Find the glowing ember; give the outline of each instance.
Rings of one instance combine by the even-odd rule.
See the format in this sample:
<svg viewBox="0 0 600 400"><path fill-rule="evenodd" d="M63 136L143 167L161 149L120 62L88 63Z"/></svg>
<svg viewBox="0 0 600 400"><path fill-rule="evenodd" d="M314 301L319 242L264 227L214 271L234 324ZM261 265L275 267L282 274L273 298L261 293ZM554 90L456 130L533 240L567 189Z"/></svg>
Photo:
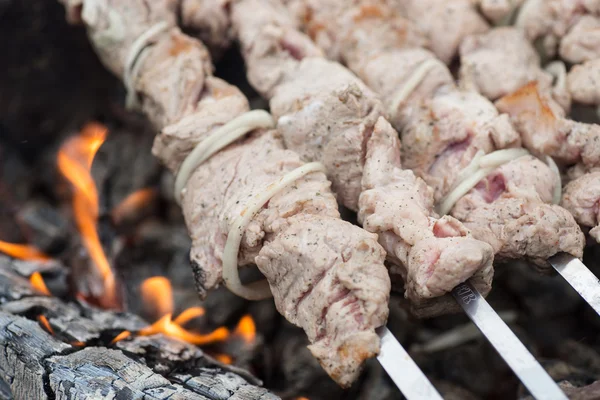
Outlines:
<svg viewBox="0 0 600 400"><path fill-rule="evenodd" d="M229 336L229 331L226 327L221 327L208 334L200 334L189 331L172 321L170 314L167 314L150 326L139 331L138 334L142 336L146 336L161 333L171 337L180 339L190 344L205 345L226 340Z"/></svg>
<svg viewBox="0 0 600 400"><path fill-rule="evenodd" d="M205 315L205 310L201 307L191 307L185 310L174 319L174 323L178 324L178 325L182 326L191 320Z"/></svg>
<svg viewBox="0 0 600 400"><path fill-rule="evenodd" d="M238 336L242 337L246 343L250 343L254 342L256 335L256 327L254 321L250 315L245 315L239 321L234 333Z"/></svg>
<svg viewBox="0 0 600 400"><path fill-rule="evenodd" d="M118 205L111 211L112 218L115 223L118 223L134 214L153 200L157 195L156 189L152 188L144 188L146 189L141 189L129 195Z"/></svg>
<svg viewBox="0 0 600 400"><path fill-rule="evenodd" d="M232 357L226 354L217 354L213 356L215 357L214 358L221 362L221 363L230 365L231 363L232 365L233 361Z"/></svg>
<svg viewBox="0 0 600 400"><path fill-rule="evenodd" d="M85 343L80 341L74 341L69 343L72 344L70 345L77 347L81 347L85 346Z"/></svg>
<svg viewBox="0 0 600 400"><path fill-rule="evenodd" d="M40 251L35 247L23 244L17 244L0 241L0 251L8 255L18 259L35 261L42 262L50 260L50 257L46 255Z"/></svg>
<svg viewBox="0 0 600 400"><path fill-rule="evenodd" d="M49 322L45 316L43 315L39 315L37 318L40 324L46 331L52 335L54 335L54 332Z"/></svg>
<svg viewBox="0 0 600 400"><path fill-rule="evenodd" d="M37 291L47 296L50 296L51 294L46 285L40 273L38 272L34 272L29 278L32 285Z"/></svg>
<svg viewBox="0 0 600 400"><path fill-rule="evenodd" d="M145 279L140 288L141 293L147 313L157 317L161 317L167 314L172 314L174 309L172 290L171 283L167 278L160 276L156 276Z"/></svg>
<svg viewBox="0 0 600 400"><path fill-rule="evenodd" d="M103 283L104 293L98 300L101 306L108 308L120 308L117 297L115 277L100 242L96 228L99 210L97 190L90 172L93 159L97 151L105 140L107 133L107 128L97 123L89 123L82 130L80 135L69 138L61 147L58 154L58 166L60 171L74 187L73 198L73 207L77 226L83 238L83 242L99 273Z"/></svg>

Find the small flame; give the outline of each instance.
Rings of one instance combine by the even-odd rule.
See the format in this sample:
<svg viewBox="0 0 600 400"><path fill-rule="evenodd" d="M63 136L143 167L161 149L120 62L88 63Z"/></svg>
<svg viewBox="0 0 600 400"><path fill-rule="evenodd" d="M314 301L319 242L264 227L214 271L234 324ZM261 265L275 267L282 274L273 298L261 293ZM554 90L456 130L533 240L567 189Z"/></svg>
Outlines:
<svg viewBox="0 0 600 400"><path fill-rule="evenodd" d="M234 333L236 335L242 337L245 342L250 344L255 341L256 335L256 327L254 321L250 315L244 315L239 321Z"/></svg>
<svg viewBox="0 0 600 400"><path fill-rule="evenodd" d="M39 315L37 318L40 324L46 331L52 335L54 335L54 332L49 322L45 316L43 315Z"/></svg>
<svg viewBox="0 0 600 400"><path fill-rule="evenodd" d="M73 199L73 207L77 226L83 238L83 242L100 274L104 285L104 295L100 300L101 305L110 308L120 308L117 298L115 277L102 247L96 228L99 210L98 193L90 172L94 156L106 138L107 128L97 123L89 123L82 130L80 135L69 138L61 147L58 154L58 167L67 180L74 186Z"/></svg>
<svg viewBox="0 0 600 400"><path fill-rule="evenodd" d="M153 188L144 188L133 193L128 196L111 211L112 218L117 224L132 215L152 201L157 195L157 190Z"/></svg>
<svg viewBox="0 0 600 400"><path fill-rule="evenodd" d="M47 296L51 296L51 294L46 285L40 273L38 272L34 272L29 278L32 285L37 291Z"/></svg>
<svg viewBox="0 0 600 400"><path fill-rule="evenodd" d="M117 335L111 342L111 344L113 344L117 342L127 338L131 336L131 332L130 332L126 330Z"/></svg>
<svg viewBox="0 0 600 400"><path fill-rule="evenodd" d="M178 324L178 325L182 326L191 320L205 315L205 310L201 307L191 307L185 310L174 319L174 323Z"/></svg>
<svg viewBox="0 0 600 400"><path fill-rule="evenodd" d="M166 278L162 276L156 276L145 279L140 288L143 300L149 314L151 314L157 317L161 317L167 314L172 314L174 309L174 304L173 300L172 287L170 281Z"/></svg>
<svg viewBox="0 0 600 400"><path fill-rule="evenodd" d="M221 327L208 334L200 334L191 332L172 321L171 314L167 314L150 326L142 329L137 333L142 336L147 336L155 334L162 333L168 336L180 339L190 344L203 345L223 341L229 337L229 331L226 327Z"/></svg>
<svg viewBox="0 0 600 400"><path fill-rule="evenodd" d="M226 354L217 354L213 357L222 363L225 364L230 365L234 362L233 361L232 357Z"/></svg>
<svg viewBox="0 0 600 400"><path fill-rule="evenodd" d="M40 251L36 248L32 246L23 244L17 244L0 241L0 251L8 255L18 259L36 261L40 262L44 262L50 260L50 257Z"/></svg>

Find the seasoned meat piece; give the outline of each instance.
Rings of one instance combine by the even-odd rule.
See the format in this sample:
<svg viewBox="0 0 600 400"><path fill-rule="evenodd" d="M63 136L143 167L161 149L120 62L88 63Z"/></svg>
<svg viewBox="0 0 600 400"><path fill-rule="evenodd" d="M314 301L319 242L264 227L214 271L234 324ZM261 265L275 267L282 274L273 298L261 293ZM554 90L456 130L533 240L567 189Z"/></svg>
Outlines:
<svg viewBox="0 0 600 400"><path fill-rule="evenodd" d="M483 180L472 190L458 201L451 214L464 222L476 238L483 240L493 245L498 260L526 259L543 270L552 269L546 259L560 252L565 252L579 258L583 255L584 237L573 217L568 211L559 206L546 204L551 201L557 176L542 162L531 156L524 156L501 166Z"/></svg>
<svg viewBox="0 0 600 400"><path fill-rule="evenodd" d="M415 24L403 17L397 12L395 0L352 0L348 2L309 0L282 0L295 17L318 47L324 50L329 59L343 62L349 65L356 66L385 52L390 49L424 47L429 43L424 32L420 31ZM368 32L368 36L363 33Z"/></svg>
<svg viewBox="0 0 600 400"><path fill-rule="evenodd" d="M181 192L183 213L192 239L191 258L200 292L218 285L223 279L224 255L232 254L240 266L255 264L266 278L278 309L285 317L305 330L311 342L311 350L329 374L342 386L349 386L357 376L364 361L379 352L379 339L374 330L386 323L391 283L384 262L385 253L374 234L341 220L330 184L322 172L310 172L278 191L253 215L248 207L256 195L266 192L288 174L304 164L295 152L284 149L281 133L274 129L251 129L249 136L238 140L210 157L194 169ZM248 101L239 90L212 76L210 57L202 44L161 21L174 21L172 2L84 0L82 15L92 41L102 59L120 77L126 76L143 109L160 131L152 151L176 173L194 147L233 119L247 113ZM241 231L242 236L238 254L228 252L225 245L230 236ZM134 68L129 64L131 47L141 52ZM239 227L235 222L243 215L252 215L249 225ZM120 28L119 34L106 41L113 23ZM139 34L151 38L139 48ZM121 20L132 21L131 25L120 24Z"/></svg>
<svg viewBox="0 0 600 400"><path fill-rule="evenodd" d="M579 63L600 58L600 16L584 15L569 31L561 40L559 50L561 58L572 63Z"/></svg>
<svg viewBox="0 0 600 400"><path fill-rule="evenodd" d="M227 10L232 0L181 0L179 7L179 12L182 27L197 30L195 33L210 50L213 55L219 55L230 46L234 35L231 31L231 23L229 14Z"/></svg>
<svg viewBox="0 0 600 400"><path fill-rule="evenodd" d="M462 87L479 92L492 101L513 92L531 81L537 80L544 87L550 87L552 83L552 76L541 69L539 56L521 30L510 27L499 27L485 33L466 37L460 47L460 83Z"/></svg>
<svg viewBox="0 0 600 400"><path fill-rule="evenodd" d="M586 174L568 183L564 189L561 205L569 211L582 226L592 227L590 234L596 241L600 242L600 207L600 171L594 171Z"/></svg>
<svg viewBox="0 0 600 400"><path fill-rule="evenodd" d="M567 33L572 26L584 15L590 13L596 13L600 12L600 0L526 0L518 12L515 25L524 30L526 37L532 42L539 42L546 55L551 58L556 54L560 41Z"/></svg>
<svg viewBox="0 0 600 400"><path fill-rule="evenodd" d="M493 104L479 94L472 92L462 92L452 89L441 90L429 101L422 103L421 107L413 114L402 133L402 142L404 146L403 161L404 166L412 170L434 188L436 202L440 201L453 186L458 175L471 161L478 151L488 153L498 149L520 146L520 137L511 125L507 114L499 115Z"/></svg>
<svg viewBox="0 0 600 400"><path fill-rule="evenodd" d="M568 85L573 101L585 104L596 105L600 104L600 59L586 62L585 63L573 66L569 72L567 77Z"/></svg>
<svg viewBox="0 0 600 400"><path fill-rule="evenodd" d="M479 15L470 0L395 0L399 9L404 16L415 23L426 35L429 40L429 47L439 59L448 64L452 61L458 52L458 48L463 39L470 35L487 31L489 27L485 20Z"/></svg>
<svg viewBox="0 0 600 400"><path fill-rule="evenodd" d="M372 91L341 65L319 58L306 58L297 65L294 76L277 87L270 103L272 112L278 119L278 126L282 133L286 146L298 152L305 161L320 161L325 165L339 201L352 210L357 210L363 172L365 144L378 117L384 114L382 105Z"/></svg>
<svg viewBox="0 0 600 400"><path fill-rule="evenodd" d="M470 278L482 294L487 294L491 288L493 252L491 246L486 243L473 239L461 223L449 215L439 219L432 218L434 201L430 188L411 171L401 168L399 140L397 134L386 120L380 117L368 142L362 193L360 197L359 220L367 230L378 233L381 241L388 252L388 259L402 276L406 283L406 292L414 312L422 316L457 310L457 303L447 294L458 284ZM429 299L446 295L434 303Z"/></svg>
<svg viewBox="0 0 600 400"><path fill-rule="evenodd" d="M423 101L432 97L437 90L446 86L454 87L454 80L448 68L436 58L434 54L424 49L414 48L388 51L377 56L367 60L357 69L365 83L380 95L390 115L390 120L397 129L404 127L408 118Z"/></svg>
<svg viewBox="0 0 600 400"><path fill-rule="evenodd" d="M363 201L359 196L364 189L364 169L369 140L374 131L376 122L385 114L380 101L359 79L339 64L316 57L297 57L308 52L290 51L306 46L306 39L290 34L292 27L283 25L284 17L276 15L282 11L270 0L242 0L235 3L233 9L233 20L240 39L251 82L264 82L276 69L279 78L274 86L254 85L270 99L271 108L288 148L296 150L304 160L318 160L324 163L339 200L348 207L358 211L364 218L366 228L377 233L383 232L378 223L367 223L366 216L371 221L389 219L390 205L395 204L394 212L401 208L408 210L422 210L416 215L410 212L402 213L403 218L386 221L397 226L380 239L393 263L400 266L404 277L411 280L406 294L415 302L444 294L455 280L451 280L450 286L430 283L421 278L424 271L431 271L432 260L422 256L428 249L438 248L437 242L430 241L433 230L438 230L449 238L453 237L452 243L461 248L463 242L465 247L474 250L474 255L456 252L454 261L465 268L459 279L464 279L477 271L485 269L490 261L486 254L487 245L466 237L466 231L458 221L437 220L432 210L433 205L430 201L423 206L419 192L425 190L429 199L431 194L421 180L407 180L402 200L397 199L395 193L384 189L374 192ZM414 224L412 238L407 240L401 225ZM443 255L438 272L454 270L444 264L450 259ZM400 152L398 141L392 141L393 151ZM270 12L274 14L271 23L266 23L266 15ZM431 288L418 288L422 284L431 285ZM368 189L378 189L369 184ZM420 250L411 253L413 247ZM462 254L464 260L456 260ZM258 48L270 49L264 52ZM420 222L412 222L413 217Z"/></svg>
<svg viewBox="0 0 600 400"><path fill-rule="evenodd" d="M562 109L550 99L539 91L536 83L532 82L512 94L506 96L497 101L496 105L500 111L508 113L520 134L525 147L536 154L548 155L565 164L581 163L588 168L600 165L600 126L593 124L587 124L578 122L565 118Z"/></svg>

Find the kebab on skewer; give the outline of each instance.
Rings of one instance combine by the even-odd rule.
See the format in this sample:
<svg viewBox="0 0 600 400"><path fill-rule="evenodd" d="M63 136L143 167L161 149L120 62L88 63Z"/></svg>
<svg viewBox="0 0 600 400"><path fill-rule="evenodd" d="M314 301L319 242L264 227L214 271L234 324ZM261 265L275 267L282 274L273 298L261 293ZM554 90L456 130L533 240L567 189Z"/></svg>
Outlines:
<svg viewBox="0 0 600 400"><path fill-rule="evenodd" d="M472 277L474 284L484 293L489 292L491 277L489 246L469 237L468 231L456 219L448 217L438 218L433 211L433 199L430 189L410 171L403 170L400 164L397 134L383 117L384 113L380 100L361 81L338 63L327 61L309 39L294 28L286 10L276 2L248 0L231 4L232 23L237 36L241 42L250 81L258 91L270 100L271 110L276 118L287 147L295 150L307 161L321 161L326 167L338 199L349 208L358 211L359 220L367 230L377 233L392 265L391 274L402 276L413 311L421 316L432 315L458 309L455 301L445 294L458 284ZM384 154L380 141L393 146Z"/></svg>
<svg viewBox="0 0 600 400"><path fill-rule="evenodd" d="M549 165L526 153L520 146L520 138L506 114L499 114L491 102L479 94L457 90L449 70L427 50L413 47L412 42L397 40L396 47L390 44L397 35L397 26L404 26L403 32L414 26L382 1L356 1L351 4L341 1L290 0L297 19L318 43L325 42L325 47L343 49L340 58L370 86L380 93L394 123L401 131L404 167L412 169L434 188L440 211L448 212L464 222L476 237L491 244L499 260L526 259L543 270L549 268L548 258L562 251L580 258L583 252L584 238L572 216L565 209L550 203L559 201L560 188L558 173L551 160ZM369 57L360 57L365 52ZM402 37L413 37L408 33Z"/></svg>
<svg viewBox="0 0 600 400"><path fill-rule="evenodd" d="M461 67L460 74L463 86L480 92L490 99L497 100L496 105L500 111L508 113L522 137L524 146L536 154L549 155L565 166L575 166L568 174L571 181L565 187L561 204L573 214L579 224L594 228L599 222L595 205L600 198L594 187L600 184L598 172L594 172L600 161L600 125L577 122L565 117L570 107L570 96L580 93L571 87L571 81L566 79L566 70L563 65L554 85L550 74L542 69L535 49L520 29L508 27L494 29L486 33L466 38L461 47ZM590 235L598 240L598 229L591 229ZM551 66L562 65L554 61Z"/></svg>
<svg viewBox="0 0 600 400"><path fill-rule="evenodd" d="M154 1L151 8L143 1L91 1L66 3L69 14L85 23L91 41L104 64L124 81L141 108L160 132L152 150L179 178L183 173L184 189L176 194L180 199L187 226L193 241L191 256L197 282L201 292L223 282L233 291L249 298L262 298L272 291L278 311L290 321L304 329L311 343L310 350L329 374L342 386L348 386L356 377L364 360L379 352L379 338L374 330L387 320L390 282L387 270L383 264L385 253L373 234L340 219L334 195L319 163L304 164L297 154L284 148L280 132L274 128L271 116L263 111L249 111L248 101L238 89L213 76L209 53L200 42L182 33L175 25L175 10L173 1ZM236 267L255 263L268 281L245 286L240 283ZM247 137L228 144L247 133Z"/></svg>

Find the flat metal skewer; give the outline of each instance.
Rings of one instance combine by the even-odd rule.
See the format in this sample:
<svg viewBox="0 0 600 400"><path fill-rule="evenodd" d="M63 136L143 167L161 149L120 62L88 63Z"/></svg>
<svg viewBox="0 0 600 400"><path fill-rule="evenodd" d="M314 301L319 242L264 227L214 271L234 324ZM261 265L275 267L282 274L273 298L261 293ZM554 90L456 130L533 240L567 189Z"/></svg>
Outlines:
<svg viewBox="0 0 600 400"><path fill-rule="evenodd" d="M468 281L457 286L451 291L453 296L466 313L509 366L533 396L537 399L544 400L567 399L567 397L522 343L475 288Z"/></svg>
<svg viewBox="0 0 600 400"><path fill-rule="evenodd" d="M561 253L552 257L548 260L554 268L580 295L600 316L600 280L578 259L566 253Z"/></svg>
<svg viewBox="0 0 600 400"><path fill-rule="evenodd" d="M406 398L410 400L420 399L425 400L443 400L439 393L387 327L384 326L377 330L381 340L381 348L377 359Z"/></svg>

